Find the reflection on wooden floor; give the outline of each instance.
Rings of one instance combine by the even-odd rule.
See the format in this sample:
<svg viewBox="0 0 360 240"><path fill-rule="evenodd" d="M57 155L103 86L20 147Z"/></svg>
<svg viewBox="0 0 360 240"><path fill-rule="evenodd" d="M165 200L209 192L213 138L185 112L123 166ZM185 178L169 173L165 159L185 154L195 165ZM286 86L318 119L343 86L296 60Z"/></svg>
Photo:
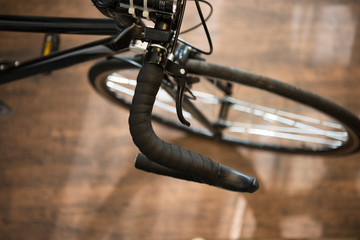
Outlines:
<svg viewBox="0 0 360 240"><path fill-rule="evenodd" d="M127 124L127 112L103 100L88 86L86 74L91 62L47 75L40 75L16 83L0 86L0 99L12 108L12 113L0 117L0 239L191 239L197 237L213 239L266 238L348 238L360 236L360 155L328 158L279 154L230 147L179 133L156 125L160 136L173 143L191 149L257 177L263 187L255 194L237 194L194 183L189 183L137 171L132 166L137 150L131 141ZM279 1L258 0L226 1L214 0L214 16L209 24L213 37L215 51L208 61L246 69L296 84L338 102L360 116L359 86L360 66L360 2L344 0L332 1L318 0ZM100 17L89 1L7 1L1 0L0 14L13 14ZM0 33L0 57L24 59L40 53L42 36L37 34ZM63 36L62 48L83 42L90 37ZM183 37L207 49L198 31ZM197 21L189 9L187 27Z"/></svg>

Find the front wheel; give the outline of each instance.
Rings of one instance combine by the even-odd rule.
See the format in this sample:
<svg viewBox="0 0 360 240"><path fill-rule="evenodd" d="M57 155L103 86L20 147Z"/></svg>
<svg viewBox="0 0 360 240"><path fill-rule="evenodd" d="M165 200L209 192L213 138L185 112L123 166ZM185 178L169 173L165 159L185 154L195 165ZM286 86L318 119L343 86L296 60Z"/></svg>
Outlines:
<svg viewBox="0 0 360 240"><path fill-rule="evenodd" d="M157 96L152 115L153 119L168 126L180 129L198 135L204 136L221 142L269 150L295 153L342 154L354 153L359 150L360 122L358 118L345 109L319 96L291 85L276 80L233 68L213 64L198 60L189 60L186 66L188 70L188 85L197 100L191 102L187 97L184 107L184 115L191 123L191 127L186 127L179 122L177 118L174 97L176 88L172 82L171 77L164 75L163 83ZM123 57L104 60L97 63L90 69L89 80L98 93L117 104L130 108L140 64L136 58Z"/></svg>

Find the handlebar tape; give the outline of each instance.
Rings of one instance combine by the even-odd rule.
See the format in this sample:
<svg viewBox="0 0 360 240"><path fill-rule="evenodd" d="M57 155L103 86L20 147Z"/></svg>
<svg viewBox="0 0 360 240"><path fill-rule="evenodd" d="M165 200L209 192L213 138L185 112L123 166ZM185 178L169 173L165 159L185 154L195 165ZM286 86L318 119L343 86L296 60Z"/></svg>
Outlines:
<svg viewBox="0 0 360 240"><path fill-rule="evenodd" d="M160 175L167 176L179 179L190 181L201 183L203 183L203 181L195 176L192 176L188 174L165 167L150 160L144 155L144 154L140 153L136 155L134 166L138 169L152 173L158 174Z"/></svg>
<svg viewBox="0 0 360 240"><path fill-rule="evenodd" d="M149 160L161 166L179 173L183 174L183 176L189 176L187 180L205 183L218 187L233 191L244 192L253 192L257 190L259 186L256 178L250 177L237 171L215 162L208 158L177 146L168 143L160 139L155 133L152 127L151 120L151 115L156 96L162 82L163 75L163 71L161 67L157 65L148 63L143 65L138 76L129 119L130 132L132 136L134 143L145 156Z"/></svg>
<svg viewBox="0 0 360 240"><path fill-rule="evenodd" d="M178 171L165 167L154 162L149 160L146 156L140 153L136 156L135 161L135 167L138 169L152 173L184 180L196 182L200 183L204 183L205 182L195 176L192 176L186 173ZM235 174L236 175L238 179L234 181L240 182L245 180L245 182L250 182L254 181L254 178L248 176L244 174L239 175ZM258 188L258 186L256 182L252 187L247 188L246 190L241 191L252 192L256 191ZM235 170L228 168L225 166L223 166L222 170L230 171L231 172ZM229 190L233 190L233 189L226 188Z"/></svg>

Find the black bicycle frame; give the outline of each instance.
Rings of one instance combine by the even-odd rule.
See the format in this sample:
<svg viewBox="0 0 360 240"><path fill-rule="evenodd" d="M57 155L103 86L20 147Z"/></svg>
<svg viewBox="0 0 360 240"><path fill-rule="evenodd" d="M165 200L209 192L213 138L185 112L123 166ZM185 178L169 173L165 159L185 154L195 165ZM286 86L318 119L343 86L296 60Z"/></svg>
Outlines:
<svg viewBox="0 0 360 240"><path fill-rule="evenodd" d="M0 14L0 31L34 32L41 33L71 34L94 35L114 35L109 37L66 50L58 51L46 56L40 57L5 68L5 70L0 70L0 85L18 80L37 74L65 68L73 65L98 58L110 56L122 52L127 51L131 40L135 38L141 38L141 31L142 25L134 24L124 29L117 29L115 22L110 19L67 18L51 17L6 16ZM214 126L209 121L188 99L184 99L185 109L192 113L192 115L206 126L215 136L219 130ZM170 91L167 92L171 95Z"/></svg>
<svg viewBox="0 0 360 240"><path fill-rule="evenodd" d="M115 35L115 37L109 37L66 50L56 52L49 55L41 57L24 62L15 64L0 72L0 84L3 84L44 72L56 70L94 59L113 55L113 54L128 50L128 46L133 38L140 37L141 31L141 26L134 24L124 29L117 29L115 22L110 19L67 18L53 17L42 17L8 16L0 15L0 31L16 31L27 32L50 33L78 34L93 35Z"/></svg>

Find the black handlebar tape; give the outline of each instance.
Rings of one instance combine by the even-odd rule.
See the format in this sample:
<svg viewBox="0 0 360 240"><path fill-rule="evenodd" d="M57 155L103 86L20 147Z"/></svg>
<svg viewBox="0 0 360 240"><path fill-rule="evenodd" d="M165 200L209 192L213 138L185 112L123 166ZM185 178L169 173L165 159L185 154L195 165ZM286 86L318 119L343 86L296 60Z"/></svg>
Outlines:
<svg viewBox="0 0 360 240"><path fill-rule="evenodd" d="M136 156L135 161L135 166L136 168L147 172L154 173L160 175L167 176L183 180L191 181L200 183L204 183L202 180L195 176L192 176L188 174L165 167L154 162L149 160L146 156L140 153ZM245 185L249 182L254 181L254 178L248 176L244 174L241 175L243 176L236 175L239 179L236 181L243 181L243 179L248 179L245 181ZM251 188L244 188L246 192L250 192L250 193L254 192L258 189L258 185L257 184L253 184ZM233 171L232 169L228 169L229 171Z"/></svg>
<svg viewBox="0 0 360 240"><path fill-rule="evenodd" d="M195 177L185 173L171 169L156 163L148 159L144 154L140 153L136 155L134 164L135 168L151 173L154 173L160 175L167 176L179 179L196 182L201 183L203 183L203 181L195 176Z"/></svg>
<svg viewBox="0 0 360 240"><path fill-rule="evenodd" d="M152 127L151 120L151 115L156 96L162 82L163 75L163 71L160 66L153 64L144 64L140 71L137 80L137 84L130 111L129 124L132 137L135 144L146 157L157 164L181 173L192 176L201 182L229 190L243 192L253 192L257 190L259 186L256 178L250 177L213 161L209 158L163 141L155 133Z"/></svg>

